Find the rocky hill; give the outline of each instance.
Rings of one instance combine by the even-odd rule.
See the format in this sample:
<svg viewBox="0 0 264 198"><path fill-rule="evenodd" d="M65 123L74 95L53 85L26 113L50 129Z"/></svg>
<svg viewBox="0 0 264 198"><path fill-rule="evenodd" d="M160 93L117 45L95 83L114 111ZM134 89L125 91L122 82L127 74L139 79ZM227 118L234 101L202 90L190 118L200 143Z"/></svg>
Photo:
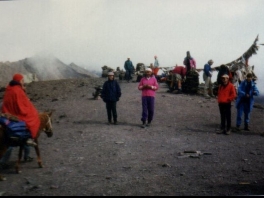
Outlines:
<svg viewBox="0 0 264 198"><path fill-rule="evenodd" d="M37 55L31 58L27 58L14 62L0 62L0 85L4 85L9 82L12 77L15 73L22 73L25 77L25 81L28 83L34 81L39 81L56 80L74 78L94 77L98 77L97 75L73 63L68 65L64 63L57 58L53 56L43 56Z"/></svg>

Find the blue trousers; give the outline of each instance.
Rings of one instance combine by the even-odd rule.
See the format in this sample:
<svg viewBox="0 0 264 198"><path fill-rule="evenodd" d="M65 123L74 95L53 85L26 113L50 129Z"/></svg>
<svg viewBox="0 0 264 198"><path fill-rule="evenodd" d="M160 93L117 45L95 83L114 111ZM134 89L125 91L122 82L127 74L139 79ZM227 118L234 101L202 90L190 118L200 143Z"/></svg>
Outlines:
<svg viewBox="0 0 264 198"><path fill-rule="evenodd" d="M7 163L9 160L10 159L13 148L14 147L9 147L5 153L0 160L0 163ZM24 145L24 159L25 159L29 156L30 152L30 147L28 145Z"/></svg>
<svg viewBox="0 0 264 198"><path fill-rule="evenodd" d="M143 96L142 99L142 116L141 120L142 122L146 122L147 119L149 123L153 120L154 112L154 106L155 98L150 96Z"/></svg>
<svg viewBox="0 0 264 198"><path fill-rule="evenodd" d="M241 102L238 106L237 108L237 112L236 125L239 126L241 125L242 121L242 116L244 112L244 124L249 124L250 116L250 104L245 102Z"/></svg>

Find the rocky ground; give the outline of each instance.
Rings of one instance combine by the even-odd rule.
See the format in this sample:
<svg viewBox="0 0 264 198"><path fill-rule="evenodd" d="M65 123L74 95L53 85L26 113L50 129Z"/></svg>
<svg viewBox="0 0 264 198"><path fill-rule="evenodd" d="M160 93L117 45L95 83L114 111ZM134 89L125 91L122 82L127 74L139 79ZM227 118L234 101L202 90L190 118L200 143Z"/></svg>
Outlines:
<svg viewBox="0 0 264 198"><path fill-rule="evenodd" d="M21 164L22 174L15 174L14 164L17 158L18 148L14 149L9 163L10 167L1 171L7 180L0 183L0 195L11 196L78 196L141 196L220 196L243 195L264 195L264 137L260 135L263 133L264 120L262 108L254 108L251 117L251 131L232 132L231 135L216 134L220 124L219 112L216 99L205 99L199 95L179 95L167 93L165 84L161 83L156 98L155 116L152 127L144 129L140 128L141 108L141 94L137 87L138 83L120 82L122 96L117 105L119 125L107 125L107 119L105 105L102 100L94 100L92 95L95 86L102 85L106 79L100 78L87 78L83 79L76 79L36 82L27 85L27 93L39 111L54 110L53 117L54 137L48 138L44 133L39 137L39 142L44 168L40 169L37 164L35 151L31 148L31 155L35 161ZM235 119L236 113L233 105L232 110L232 125L235 126ZM4 92L0 92L1 98Z"/></svg>

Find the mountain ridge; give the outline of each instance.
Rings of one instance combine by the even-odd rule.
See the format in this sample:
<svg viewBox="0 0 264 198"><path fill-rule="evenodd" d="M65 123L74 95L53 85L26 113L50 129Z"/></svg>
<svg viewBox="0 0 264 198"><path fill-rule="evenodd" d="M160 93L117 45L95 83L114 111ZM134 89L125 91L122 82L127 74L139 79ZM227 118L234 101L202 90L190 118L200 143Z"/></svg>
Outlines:
<svg viewBox="0 0 264 198"><path fill-rule="evenodd" d="M9 82L15 73L19 73L23 74L26 83L29 83L33 81L40 81L55 80L75 78L84 78L99 77L98 75L73 63L71 63L68 65L64 63L60 60L52 55L44 56L39 55L35 55L35 56L12 62L8 61L4 62L0 62L0 85L3 85Z"/></svg>

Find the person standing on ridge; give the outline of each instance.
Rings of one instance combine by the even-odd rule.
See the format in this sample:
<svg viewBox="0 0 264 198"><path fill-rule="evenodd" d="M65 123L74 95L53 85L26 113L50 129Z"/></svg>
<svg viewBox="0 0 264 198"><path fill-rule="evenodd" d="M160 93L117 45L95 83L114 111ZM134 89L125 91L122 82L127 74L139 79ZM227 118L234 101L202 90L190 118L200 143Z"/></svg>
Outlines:
<svg viewBox="0 0 264 198"><path fill-rule="evenodd" d="M196 60L191 56L189 51L187 51L186 54L187 54L185 58L184 59L183 63L186 67L186 73L187 73L193 69L196 69Z"/></svg>
<svg viewBox="0 0 264 198"><path fill-rule="evenodd" d="M134 70L134 67L132 62L129 57L128 57L124 64L124 68L126 72L125 75L125 80L126 78L127 82L131 82L130 81L132 78L132 74Z"/></svg>
<svg viewBox="0 0 264 198"><path fill-rule="evenodd" d="M148 67L145 71L145 77L142 78L138 86L138 89L142 91L142 118L141 116L142 126L140 127L144 128L150 126L153 119L154 113L155 97L155 93L158 89L158 84L156 79L152 74L152 70L149 68ZM146 121L148 121L147 125L146 122Z"/></svg>
<svg viewBox="0 0 264 198"><path fill-rule="evenodd" d="M153 73L156 78L157 78L158 73L159 69L159 64L160 66L159 61L159 59L158 61L156 54L154 57L154 63L153 67L154 65L153 69Z"/></svg>
<svg viewBox="0 0 264 198"><path fill-rule="evenodd" d="M214 97L213 90L212 77L212 70L211 65L213 64L213 60L209 60L207 64L204 65L204 67L203 71L204 71L203 75L203 79L205 83L204 88L204 96L207 98ZM210 96L208 93L208 87L209 89Z"/></svg>
<svg viewBox="0 0 264 198"><path fill-rule="evenodd" d="M253 75L250 73L248 73L245 80L241 82L238 88L238 96L236 102L237 113L236 124L236 130L239 131L240 131L240 127L242 120L242 115L244 112L244 130L249 131L250 131L249 125L250 115L251 112L253 108L254 102L254 97L252 96L257 96L259 95L259 91L257 87L255 82L252 79Z"/></svg>
<svg viewBox="0 0 264 198"><path fill-rule="evenodd" d="M219 86L218 91L218 102L221 120L221 131L217 132L219 134L223 134L221 133L228 135L231 133L231 102L235 100L236 96L236 93L234 85L229 81L229 75L227 74L225 74L221 76L222 82Z"/></svg>
<svg viewBox="0 0 264 198"><path fill-rule="evenodd" d="M113 72L109 72L108 75L108 80L104 83L103 88L101 92L101 97L106 104L107 113L108 119L108 123L109 125L112 124L112 118L113 116L114 124L117 125L117 117L116 104L119 99L121 96L121 91L120 87L118 83L114 78L114 74Z"/></svg>

